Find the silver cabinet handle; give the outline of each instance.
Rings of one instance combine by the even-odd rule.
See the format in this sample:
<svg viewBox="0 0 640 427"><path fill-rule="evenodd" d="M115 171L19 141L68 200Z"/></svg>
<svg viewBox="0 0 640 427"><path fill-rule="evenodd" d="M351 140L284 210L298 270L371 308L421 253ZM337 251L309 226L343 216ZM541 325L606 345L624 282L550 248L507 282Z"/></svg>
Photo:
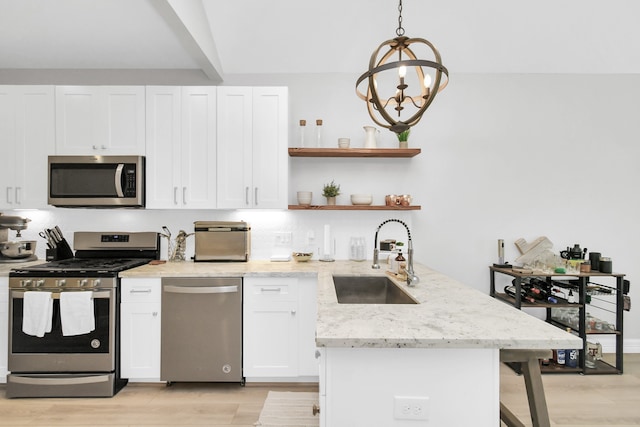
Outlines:
<svg viewBox="0 0 640 427"><path fill-rule="evenodd" d="M292 315L295 315L296 314L296 310L294 309L292 309L291 312Z"/></svg>
<svg viewBox="0 0 640 427"><path fill-rule="evenodd" d="M178 204L177 197L177 189L179 188L175 187L174 188L174 205L177 205Z"/></svg>
<svg viewBox="0 0 640 427"><path fill-rule="evenodd" d="M245 204L248 205L249 205L249 189L248 185L245 189Z"/></svg>
<svg viewBox="0 0 640 427"><path fill-rule="evenodd" d="M254 194L254 205L258 206L258 187L255 187Z"/></svg>
<svg viewBox="0 0 640 427"><path fill-rule="evenodd" d="M182 193L183 205L186 205L187 204L186 193L186 187L183 187Z"/></svg>
<svg viewBox="0 0 640 427"><path fill-rule="evenodd" d="M276 292L280 293L281 292L281 288L277 287L279 288L260 288L261 292Z"/></svg>
<svg viewBox="0 0 640 427"><path fill-rule="evenodd" d="M153 291L150 289L131 289L130 292L131 294L136 293L150 293Z"/></svg>
<svg viewBox="0 0 640 427"><path fill-rule="evenodd" d="M16 187L15 190L15 203L17 204L21 204L21 200L19 196L20 195L21 187Z"/></svg>
<svg viewBox="0 0 640 427"><path fill-rule="evenodd" d="M159 316L158 315L158 312L152 312L152 316L155 317Z"/></svg>
<svg viewBox="0 0 640 427"><path fill-rule="evenodd" d="M6 187L6 200L7 204L13 204L13 202L11 200L11 195L13 187Z"/></svg>

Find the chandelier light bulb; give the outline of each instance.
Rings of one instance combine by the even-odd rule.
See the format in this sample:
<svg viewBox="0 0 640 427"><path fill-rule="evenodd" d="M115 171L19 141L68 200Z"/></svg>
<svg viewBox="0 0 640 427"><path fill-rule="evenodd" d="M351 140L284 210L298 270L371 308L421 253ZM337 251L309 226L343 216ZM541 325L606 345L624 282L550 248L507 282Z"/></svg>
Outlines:
<svg viewBox="0 0 640 427"><path fill-rule="evenodd" d="M432 80L430 74L426 74L423 81L425 89L426 88L430 88L431 86Z"/></svg>
<svg viewBox="0 0 640 427"><path fill-rule="evenodd" d="M406 66L400 66L398 70L398 74L400 78L404 78L406 75L407 70Z"/></svg>

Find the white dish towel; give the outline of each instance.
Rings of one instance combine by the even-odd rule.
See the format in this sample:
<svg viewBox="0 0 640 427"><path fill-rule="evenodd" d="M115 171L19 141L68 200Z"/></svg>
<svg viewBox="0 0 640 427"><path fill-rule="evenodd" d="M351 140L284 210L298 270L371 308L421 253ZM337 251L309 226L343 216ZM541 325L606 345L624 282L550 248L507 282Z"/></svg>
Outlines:
<svg viewBox="0 0 640 427"><path fill-rule="evenodd" d="M43 337L45 333L51 332L53 311L53 301L51 292L39 291L28 291L24 293L23 304L23 317L22 330L25 334L38 337Z"/></svg>
<svg viewBox="0 0 640 427"><path fill-rule="evenodd" d="M62 330L63 336L70 336L87 334L95 329L94 302L92 297L93 292L76 291L60 292L60 313Z"/></svg>

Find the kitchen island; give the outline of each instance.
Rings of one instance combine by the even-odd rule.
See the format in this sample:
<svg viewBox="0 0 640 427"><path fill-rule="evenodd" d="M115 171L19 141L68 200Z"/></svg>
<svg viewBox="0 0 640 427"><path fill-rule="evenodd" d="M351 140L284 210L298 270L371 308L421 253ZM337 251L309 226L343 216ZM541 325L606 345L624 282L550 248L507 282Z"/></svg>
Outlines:
<svg viewBox="0 0 640 427"><path fill-rule="evenodd" d="M329 263L313 261L305 263L285 262L251 261L246 263L203 263L181 262L142 266L120 273L123 278L198 277L291 278L317 279L317 311L315 344L320 350L320 399L322 426L402 426L406 425L453 426L498 426L500 410L499 370L501 350L530 350L582 348L581 339L422 265L414 266L420 281L414 288L397 282L419 304L338 304L332 275L375 276L385 275L384 270L373 270L369 262L338 261ZM9 268L0 270L0 276L8 276ZM424 421L409 421L407 417L422 418Z"/></svg>
<svg viewBox="0 0 640 427"><path fill-rule="evenodd" d="M581 348L583 342L579 338L526 314L422 265L414 266L420 281L414 288L397 281L419 304L338 304L332 275L374 276L385 275L384 269L374 270L368 262L339 261L328 263L312 261L307 263L252 261L246 263L172 263L143 266L122 273L122 277L219 276L268 277L313 276L318 278L316 344L320 351L320 399L322 426L385 426L419 425L444 426L499 426L500 407L499 372L501 350L539 350Z"/></svg>

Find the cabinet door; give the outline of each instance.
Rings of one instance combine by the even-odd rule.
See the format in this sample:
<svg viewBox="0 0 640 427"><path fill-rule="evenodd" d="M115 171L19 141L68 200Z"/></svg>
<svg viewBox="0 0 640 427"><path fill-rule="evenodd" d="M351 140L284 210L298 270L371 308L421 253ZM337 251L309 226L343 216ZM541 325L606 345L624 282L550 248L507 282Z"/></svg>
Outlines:
<svg viewBox="0 0 640 427"><path fill-rule="evenodd" d="M144 380L159 381L160 377L160 357L161 349L160 345L161 307L161 302L143 303L126 302L121 304L121 372L123 378Z"/></svg>
<svg viewBox="0 0 640 427"><path fill-rule="evenodd" d="M288 136L288 88L276 87L259 87L253 89L253 126L252 159L253 205L257 208L287 208L287 198L288 160L287 156Z"/></svg>
<svg viewBox="0 0 640 427"><path fill-rule="evenodd" d="M217 171L218 175L218 208L248 208L253 207L255 194L252 183L252 143L253 139L252 118L252 87L219 87L218 92L218 127L217 131L218 149Z"/></svg>
<svg viewBox="0 0 640 427"><path fill-rule="evenodd" d="M288 134L288 92L286 88L278 87L220 87L218 94L218 208L287 208L287 185L288 169L287 156Z"/></svg>
<svg viewBox="0 0 640 427"><path fill-rule="evenodd" d="M216 152L217 148L216 137L216 87L183 87L182 92L182 126L181 161L181 187L177 193L183 207L191 209L208 208L216 208Z"/></svg>
<svg viewBox="0 0 640 427"><path fill-rule="evenodd" d="M243 372L245 377L269 377L273 378L298 376L298 293L297 278L245 278L244 282L243 361Z"/></svg>
<svg viewBox="0 0 640 427"><path fill-rule="evenodd" d="M243 338L244 353L243 358L243 372L246 377L289 377L298 375L297 355L298 351L298 340L297 303L289 301L253 305L245 308L245 324Z"/></svg>
<svg viewBox="0 0 640 427"><path fill-rule="evenodd" d="M2 159L2 167L0 167L0 208L5 209L10 209L14 207L15 197L15 177L16 171L14 158L16 158L16 124L15 91L12 86L0 86L0 156Z"/></svg>
<svg viewBox="0 0 640 427"><path fill-rule="evenodd" d="M8 277L0 277L0 383L5 383L8 370L8 365L7 361L8 355Z"/></svg>
<svg viewBox="0 0 640 427"><path fill-rule="evenodd" d="M181 159L182 151L180 146L181 142L181 88L168 86L147 86L146 91L146 134L147 138L146 149L146 208L153 209L169 209L181 207L181 198L177 196L180 188L181 192Z"/></svg>
<svg viewBox="0 0 640 427"><path fill-rule="evenodd" d="M16 187L14 193L15 208L25 209L42 208L47 208L48 156L55 153L55 123L54 90L53 86L26 86L21 88L16 117L17 124L15 168L15 181Z"/></svg>
<svg viewBox="0 0 640 427"><path fill-rule="evenodd" d="M54 95L52 86L2 86L0 90L0 141L4 141L0 146L0 157L4 160L0 173L1 190L0 199L0 209L22 209L47 207L47 156L54 153Z"/></svg>
<svg viewBox="0 0 640 427"><path fill-rule="evenodd" d="M56 153L72 155L142 155L145 151L145 102L144 87L140 86L56 86Z"/></svg>

